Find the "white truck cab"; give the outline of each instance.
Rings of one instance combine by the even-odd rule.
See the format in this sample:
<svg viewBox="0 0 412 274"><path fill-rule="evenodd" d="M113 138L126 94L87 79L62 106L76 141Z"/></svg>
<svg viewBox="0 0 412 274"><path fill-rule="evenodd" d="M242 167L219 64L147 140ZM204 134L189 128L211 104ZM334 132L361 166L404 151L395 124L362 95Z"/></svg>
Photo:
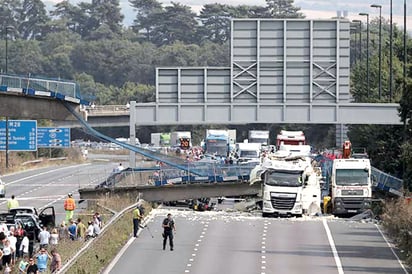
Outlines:
<svg viewBox="0 0 412 274"><path fill-rule="evenodd" d="M369 159L358 159L351 158L347 159L336 159L333 161L331 182L332 204L332 210L333 214L338 214L359 213L370 208L371 204L372 191L371 176L371 165Z"/></svg>
<svg viewBox="0 0 412 274"><path fill-rule="evenodd" d="M319 212L320 208L321 191L319 181L320 178L312 167L310 158L302 157L288 157L290 158L268 160L255 168L251 173L251 183L255 183L259 180L258 176L260 176L260 181L262 184L262 216L279 215L295 215L300 216L314 211Z"/></svg>

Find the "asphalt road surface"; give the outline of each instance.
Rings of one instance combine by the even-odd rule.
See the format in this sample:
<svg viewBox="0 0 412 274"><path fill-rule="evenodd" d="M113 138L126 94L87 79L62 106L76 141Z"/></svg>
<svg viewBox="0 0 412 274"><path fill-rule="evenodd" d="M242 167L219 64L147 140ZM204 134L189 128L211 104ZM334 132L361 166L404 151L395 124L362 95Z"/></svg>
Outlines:
<svg viewBox="0 0 412 274"><path fill-rule="evenodd" d="M4 212L7 211L7 201L13 194L19 202L19 206L33 206L38 209L42 209L49 206L54 206L56 213L56 224L60 223L65 217L65 213L63 208L63 204L69 192L72 192L76 201L79 201L78 189L85 186L96 185L104 181L117 164L110 162L96 162L77 165L66 165L35 169L8 175L2 176L2 180L6 183L6 197L0 200L0 211ZM78 209L84 208L86 206L77 203Z"/></svg>
<svg viewBox="0 0 412 274"><path fill-rule="evenodd" d="M148 225L150 231L146 228L141 230L138 238L132 238L105 273L118 274L128 273L167 274L177 273L214 274L234 273L238 274L293 273L312 273L316 274L345 273L407 273L384 239L377 226L371 223L354 222L346 220L320 217L316 218L281 219L256 217L246 213L180 211L175 209L155 209ZM173 214L176 223L175 246L174 251L162 250L161 222L169 212Z"/></svg>

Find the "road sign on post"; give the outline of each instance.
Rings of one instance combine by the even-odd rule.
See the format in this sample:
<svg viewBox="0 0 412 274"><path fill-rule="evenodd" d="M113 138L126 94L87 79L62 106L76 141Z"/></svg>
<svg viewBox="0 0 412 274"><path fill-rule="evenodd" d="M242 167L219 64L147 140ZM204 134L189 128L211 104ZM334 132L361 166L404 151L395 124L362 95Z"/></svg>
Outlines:
<svg viewBox="0 0 412 274"><path fill-rule="evenodd" d="M37 151L37 121L33 120L8 120L8 151ZM0 121L0 150L5 152L6 148L6 121Z"/></svg>
<svg viewBox="0 0 412 274"><path fill-rule="evenodd" d="M56 128L44 127L40 127L38 128L37 129L37 146L40 148L69 148L70 146L70 128Z"/></svg>

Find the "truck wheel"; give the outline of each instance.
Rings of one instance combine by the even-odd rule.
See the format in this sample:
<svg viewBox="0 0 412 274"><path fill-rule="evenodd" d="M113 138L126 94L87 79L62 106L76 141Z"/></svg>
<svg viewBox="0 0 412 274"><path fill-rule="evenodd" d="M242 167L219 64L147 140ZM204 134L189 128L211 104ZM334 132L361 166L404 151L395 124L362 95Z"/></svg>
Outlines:
<svg viewBox="0 0 412 274"><path fill-rule="evenodd" d="M262 213L262 217L266 218L271 216L270 215L270 214L263 212Z"/></svg>

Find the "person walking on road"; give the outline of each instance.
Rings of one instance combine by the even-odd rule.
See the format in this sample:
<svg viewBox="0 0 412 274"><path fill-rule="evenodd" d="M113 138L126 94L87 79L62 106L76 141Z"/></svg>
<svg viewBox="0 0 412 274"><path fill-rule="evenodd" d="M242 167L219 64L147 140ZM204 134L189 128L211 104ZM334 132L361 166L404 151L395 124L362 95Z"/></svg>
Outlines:
<svg viewBox="0 0 412 274"><path fill-rule="evenodd" d="M9 212L10 210L10 209L14 208L19 207L19 203L13 194L11 197L12 198L7 201L7 206Z"/></svg>
<svg viewBox="0 0 412 274"><path fill-rule="evenodd" d="M133 213L133 235L136 239L139 228L139 224L142 217L140 212L139 205L133 210L132 215Z"/></svg>
<svg viewBox="0 0 412 274"><path fill-rule="evenodd" d="M66 212L66 223L67 223L73 218L73 214L76 207L75 202L75 201L72 196L72 193L69 193L67 198L66 199L64 203L64 209Z"/></svg>
<svg viewBox="0 0 412 274"><path fill-rule="evenodd" d="M163 250L165 250L166 246L167 238L169 238L169 241L170 249L172 252L174 248L173 237L174 239L173 232L173 231L176 232L176 229L174 221L172 218L172 215L169 213L165 219L163 221L162 226L164 230L163 235L162 233L163 239Z"/></svg>

